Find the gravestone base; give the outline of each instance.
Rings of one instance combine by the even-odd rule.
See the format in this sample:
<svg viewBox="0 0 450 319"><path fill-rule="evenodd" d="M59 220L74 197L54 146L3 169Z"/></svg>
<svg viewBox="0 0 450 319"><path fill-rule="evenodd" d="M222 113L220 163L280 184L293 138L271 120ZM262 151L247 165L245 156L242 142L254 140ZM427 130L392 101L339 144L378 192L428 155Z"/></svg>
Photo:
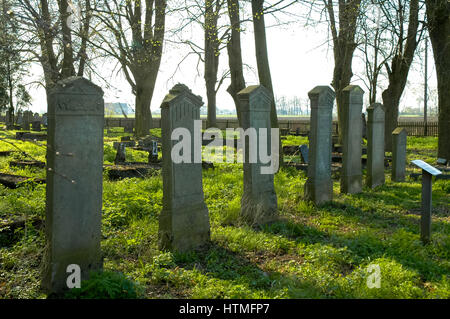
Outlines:
<svg viewBox="0 0 450 319"><path fill-rule="evenodd" d="M363 192L362 191L362 175L352 175L348 176L341 176L341 183L340 185L341 189L341 193L355 194Z"/></svg>
<svg viewBox="0 0 450 319"><path fill-rule="evenodd" d="M89 245L84 247L80 245L73 244L64 256L58 256L58 261L48 263L44 271L45 275L42 284L43 288L48 291L49 296L63 296L68 289L67 286L66 281L61 279L57 274L65 274L69 275L67 272L67 265L76 264L84 271L81 271L81 280L89 280L89 273L93 271L101 271L103 268L103 257L102 257L99 249L92 249ZM44 258L51 258L47 256L51 253L47 245L44 254ZM67 228L71 225L67 223Z"/></svg>
<svg viewBox="0 0 450 319"><path fill-rule="evenodd" d="M276 221L278 219L277 202L277 197L275 192L269 192L261 193L256 196L244 192L243 196L241 200L241 216L244 221L250 225L260 225L265 224Z"/></svg>
<svg viewBox="0 0 450 319"><path fill-rule="evenodd" d="M373 176L367 175L366 180L366 185L370 188L374 188L378 186L383 185L385 182L385 178L384 173L381 175L377 176Z"/></svg>
<svg viewBox="0 0 450 319"><path fill-rule="evenodd" d="M180 207L169 210L163 210L159 218L159 228L158 239L159 249L173 251L184 252L200 248L203 245L210 241L210 230L209 215L206 203L202 202L186 207Z"/></svg>
<svg viewBox="0 0 450 319"><path fill-rule="evenodd" d="M304 189L305 198L313 202L317 205L320 205L332 201L333 193L333 182L329 179L322 181L316 181L309 177L305 184Z"/></svg>

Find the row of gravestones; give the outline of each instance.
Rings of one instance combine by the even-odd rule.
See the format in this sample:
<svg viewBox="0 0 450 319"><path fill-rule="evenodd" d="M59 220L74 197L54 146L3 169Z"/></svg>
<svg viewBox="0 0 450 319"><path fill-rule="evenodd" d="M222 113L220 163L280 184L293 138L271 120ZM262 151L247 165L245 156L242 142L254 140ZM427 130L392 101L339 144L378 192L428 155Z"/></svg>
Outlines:
<svg viewBox="0 0 450 319"><path fill-rule="evenodd" d="M82 77L73 77L60 82L49 94L49 121L47 151L46 232L47 241L45 254L43 286L51 293L60 293L67 289L68 269L79 267L82 279L87 279L90 271L103 269L100 245L101 234L103 139L104 104L103 90ZM210 229L209 212L204 200L201 162L177 163L172 160L171 151L176 142L171 137L174 130L181 128L191 133L191 155L201 154L201 143L195 143L194 121L200 119L199 110L203 103L200 97L195 95L184 85L178 84L169 91L161 104L163 172L163 209L159 218L158 244L161 250L185 251L197 248L210 240ZM305 189L307 197L318 203L331 199L332 190L331 175L331 117L334 93L329 87L317 87L309 93L312 111L310 148L311 152L308 171L308 179ZM266 223L277 219L277 196L275 192L273 173L262 174L262 165L258 156L257 163L243 163L244 189L241 201L241 216L248 223L253 225ZM358 87L350 87L345 90L346 101L345 112L347 131L344 135L344 158L342 180L342 189L347 192L359 191L361 174L361 124L362 90ZM242 128L270 128L271 95L263 86L251 86L238 93L242 109ZM377 142L382 137L380 108L376 104L369 113L369 155L380 152L384 155L384 149L378 149ZM259 148L270 149L271 131L267 129L267 138L254 144ZM378 160L381 156L373 157L374 171L378 172ZM249 159L249 147L245 147L244 156ZM372 186L378 183L379 178L372 177ZM350 124L355 119L356 127L350 131Z"/></svg>
<svg viewBox="0 0 450 319"><path fill-rule="evenodd" d="M318 86L308 93L311 103L311 120L309 140L310 147L309 152L308 178L305 184L305 197L318 205L332 200L333 190L331 174L332 112L335 97L335 93L329 86ZM363 183L361 158L362 152L362 123L361 118L364 92L360 87L351 85L343 90L342 116L343 120L342 135L343 152L340 186L341 192L353 194L362 192ZM367 140L367 169L366 184L370 189L385 183L384 166L385 149L384 144L385 113L382 104L376 103L368 107ZM393 143L392 162L392 180L397 182L404 181L405 177L406 153L406 140L407 134L405 129L397 128L392 133Z"/></svg>
<svg viewBox="0 0 450 319"><path fill-rule="evenodd" d="M41 125L47 126L47 114L44 114L41 119L38 113L34 113L34 115L32 111L25 111L23 112L19 111L15 119L12 113L8 109L6 112L6 127L9 131L9 129L16 129L15 124L16 124L23 130L30 130L37 131L41 131Z"/></svg>
<svg viewBox="0 0 450 319"><path fill-rule="evenodd" d="M100 247L101 233L103 138L104 103L102 90L84 78L74 77L60 82L49 94L49 122L47 146L46 233L45 267L43 285L50 293L60 293L67 289L67 268L79 267L82 279L86 279L90 271L102 269L102 260ZM164 99L161 106L163 170L163 210L160 215L158 240L160 249L184 251L196 248L208 242L210 238L210 226L208 209L205 203L202 182L202 164L194 161L190 163L175 163L171 158L171 150L175 142L171 138L172 132L179 127L191 131L191 153L194 157L201 152L201 143L195 143L194 121L200 119L200 108L203 103L200 97L195 95L184 85L179 84L174 87ZM259 162L254 164L244 164L244 194L242 198L242 216L251 224L265 223L275 219L277 212L277 199L274 187L273 174L261 175ZM239 97L242 107L243 128L270 128L270 94L263 86L252 86L240 92ZM269 129L267 141L271 140Z"/></svg>

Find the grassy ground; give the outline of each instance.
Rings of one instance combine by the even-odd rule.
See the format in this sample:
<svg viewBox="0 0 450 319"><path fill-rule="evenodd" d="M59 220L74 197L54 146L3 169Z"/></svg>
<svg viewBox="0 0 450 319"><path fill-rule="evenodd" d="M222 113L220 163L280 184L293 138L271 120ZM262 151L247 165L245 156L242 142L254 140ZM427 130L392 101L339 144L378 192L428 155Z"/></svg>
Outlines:
<svg viewBox="0 0 450 319"><path fill-rule="evenodd" d="M129 179L113 182L104 177L102 244L105 270L123 273L137 285L140 297L147 298L450 298L450 182L436 181L433 187L433 209L432 240L431 245L423 246L420 241L420 181L408 180L404 183L391 183L388 169L386 173L386 185L355 195L339 195L339 181L334 181L334 203L317 208L303 200L303 187L306 180L306 173L285 167L274 177L281 220L271 225L254 229L241 223L239 216L242 187L242 170L240 164L215 164L215 170L203 171L203 186L211 221L211 244L200 251L186 254L175 254L159 251L157 247L158 216L162 208L162 180L160 175L142 179ZM0 236L0 298L45 298L39 287L41 263L44 241L43 228L27 223L25 228L16 229L14 236ZM0 187L0 223L45 216L45 185L28 184L15 190ZM408 138L408 161L419 158L434 164L437 146L437 138ZM0 171L26 176L45 177L44 169L16 169L8 166L12 156L0 158ZM38 160L45 159L45 145L13 141L16 145ZM115 153L111 143L124 135L116 130L105 136L105 163L113 163ZM367 288L368 268L372 264L379 265L381 272L381 288ZM127 152L127 161L146 161L146 154L138 151ZM296 145L308 142L305 137L289 137L282 143ZM10 144L0 141L0 151L14 149ZM0 138L5 138L7 133L0 130ZM408 174L414 170L408 164Z"/></svg>

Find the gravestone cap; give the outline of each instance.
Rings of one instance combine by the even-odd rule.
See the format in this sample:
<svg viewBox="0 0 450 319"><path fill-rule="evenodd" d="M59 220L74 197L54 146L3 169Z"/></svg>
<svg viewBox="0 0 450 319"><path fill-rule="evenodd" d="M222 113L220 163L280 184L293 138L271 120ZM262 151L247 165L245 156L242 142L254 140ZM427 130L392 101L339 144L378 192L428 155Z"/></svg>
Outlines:
<svg viewBox="0 0 450 319"><path fill-rule="evenodd" d="M428 173L434 176L436 176L442 174L442 172L437 169L436 168L421 160L413 160L411 163L415 165Z"/></svg>
<svg viewBox="0 0 450 319"><path fill-rule="evenodd" d="M392 133L392 135L396 135L405 134L406 136L407 132L406 129L401 127L399 127L395 129L394 130Z"/></svg>
<svg viewBox="0 0 450 319"><path fill-rule="evenodd" d="M345 95L349 95L350 102L352 103L356 103L360 104L363 103L363 96L364 92L359 85L349 85L343 89L343 94Z"/></svg>
<svg viewBox="0 0 450 319"><path fill-rule="evenodd" d="M316 105L312 105L312 107L317 107L326 106L329 108L333 108L333 101L335 97L335 92L328 86L317 86L310 91L308 93L309 98L312 99L318 98L319 99L318 104L317 106Z"/></svg>
<svg viewBox="0 0 450 319"><path fill-rule="evenodd" d="M239 99L244 101L248 101L252 100L252 103L244 103L242 106L242 111L270 111L270 104L272 100L270 91L261 85L252 85L254 86L249 86L245 88L237 93ZM256 100L253 99L256 98Z"/></svg>
<svg viewBox="0 0 450 319"><path fill-rule="evenodd" d="M372 103L367 109L368 114L370 115L369 117L369 121L379 121L383 120L385 115L385 111L382 104L378 103Z"/></svg>
<svg viewBox="0 0 450 319"><path fill-rule="evenodd" d="M99 95L103 96L103 91L100 87L83 77L75 76L61 80L57 83L54 88L51 89L50 93L54 93L64 89L64 94L88 95Z"/></svg>
<svg viewBox="0 0 450 319"><path fill-rule="evenodd" d="M183 96L188 96L196 106L201 106L204 104L201 97L192 93L192 91L185 84L177 83L170 91L169 89L169 94L166 95L160 107L163 108L163 107L167 107Z"/></svg>
<svg viewBox="0 0 450 319"><path fill-rule="evenodd" d="M83 77L77 77L75 76L59 81L56 85L50 89L48 116L52 117L57 115L60 116L76 116L80 115L84 116L88 115L97 116L104 116L104 111L103 90L98 86Z"/></svg>

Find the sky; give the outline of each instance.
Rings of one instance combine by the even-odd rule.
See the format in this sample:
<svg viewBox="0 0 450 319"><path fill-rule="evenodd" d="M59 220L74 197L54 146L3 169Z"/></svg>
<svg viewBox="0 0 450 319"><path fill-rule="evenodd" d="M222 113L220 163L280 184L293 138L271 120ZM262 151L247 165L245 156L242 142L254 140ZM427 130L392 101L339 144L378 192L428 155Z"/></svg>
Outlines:
<svg viewBox="0 0 450 319"><path fill-rule="evenodd" d="M300 23L294 23L282 26L273 26L276 22L271 16L266 17L268 53L274 91L276 97L285 96L289 99L295 96L299 97L307 103L307 93L317 85L330 85L332 78L334 65L332 48L327 44L328 32L327 24L323 23L313 27L306 27ZM178 64L189 51L187 46L173 44L166 42L164 46L163 56L154 94L151 105L152 112L159 110L160 105L164 97L176 83L184 83L196 94L202 96L206 105L206 91L202 74L203 64L198 64L198 58L193 54L183 62L177 70ZM113 88L107 89L104 82L96 83L104 89L105 95L105 102L125 102L134 107L134 97L128 84L121 71L113 70L111 66L116 64L109 61L98 66ZM245 26L245 31L241 35L243 58L244 64L248 64L244 71L245 80L247 85L258 84L254 43L251 22ZM410 72L409 83L404 93L401 103L401 109L405 106L418 106L422 107L420 99L423 95L423 90L420 86L423 82L423 68L419 63L419 59L415 57L415 62ZM31 109L35 112L44 113L46 109L46 101L45 92L42 87L37 88L33 87L29 90L33 98ZM226 90L230 80L226 80L217 94L217 108L233 110L235 105ZM200 29L192 25L176 36L203 45L203 34ZM429 85L431 90L436 87L436 83L432 53L430 45L429 52ZM228 68L227 53L224 49L220 54L219 75ZM362 75L363 65L361 59L354 57L353 62L354 74ZM368 90L358 78L354 75L352 84L360 85L365 92L365 109L368 103ZM181 21L175 16L167 18L167 29L177 26ZM33 77L39 77L42 72L40 65L34 65L32 69ZM386 87L386 81L381 85Z"/></svg>

